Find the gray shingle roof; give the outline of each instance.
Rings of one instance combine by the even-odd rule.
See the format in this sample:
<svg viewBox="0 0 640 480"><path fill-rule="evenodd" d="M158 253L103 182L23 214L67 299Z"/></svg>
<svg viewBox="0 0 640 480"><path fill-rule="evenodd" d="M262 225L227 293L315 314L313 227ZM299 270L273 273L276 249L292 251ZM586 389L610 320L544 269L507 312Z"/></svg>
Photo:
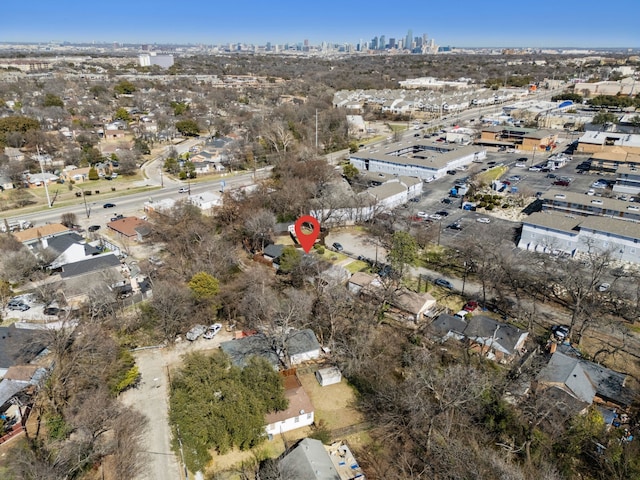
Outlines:
<svg viewBox="0 0 640 480"><path fill-rule="evenodd" d="M340 476L333 465L328 453L323 446L321 441L309 438L305 438L298 443L293 449L283 455L279 463L280 471L284 478L288 479L305 480L340 480Z"/></svg>
<svg viewBox="0 0 640 480"><path fill-rule="evenodd" d="M67 250L70 246L76 243L81 243L83 239L81 236L74 232L70 232L65 234L54 237L47 240L47 246L51 249L60 254Z"/></svg>
<svg viewBox="0 0 640 480"><path fill-rule="evenodd" d="M117 256L111 253L95 256L91 258L77 262L67 264L62 267L61 278L67 278L113 267L120 265L120 261Z"/></svg>
<svg viewBox="0 0 640 480"><path fill-rule="evenodd" d="M25 329L16 328L13 324L8 327L0 327L0 368L4 369L16 365L29 363L47 347L47 333L39 330Z"/></svg>

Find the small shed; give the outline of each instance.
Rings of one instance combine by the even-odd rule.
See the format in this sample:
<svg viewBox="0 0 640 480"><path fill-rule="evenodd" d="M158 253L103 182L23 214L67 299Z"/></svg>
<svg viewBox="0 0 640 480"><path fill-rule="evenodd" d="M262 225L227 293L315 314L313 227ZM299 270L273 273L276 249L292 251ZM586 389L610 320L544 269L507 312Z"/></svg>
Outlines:
<svg viewBox="0 0 640 480"><path fill-rule="evenodd" d="M333 366L317 370L315 374L316 378L322 387L338 383L340 383L342 378L341 371L337 367Z"/></svg>

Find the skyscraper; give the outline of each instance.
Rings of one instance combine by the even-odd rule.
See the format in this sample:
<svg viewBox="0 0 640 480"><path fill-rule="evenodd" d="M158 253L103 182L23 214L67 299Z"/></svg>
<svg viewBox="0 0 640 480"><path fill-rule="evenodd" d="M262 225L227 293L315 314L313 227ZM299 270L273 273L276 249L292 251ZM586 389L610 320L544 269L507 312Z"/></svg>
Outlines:
<svg viewBox="0 0 640 480"><path fill-rule="evenodd" d="M381 35L380 37L379 44L379 50L384 50L386 46L385 39L385 35Z"/></svg>
<svg viewBox="0 0 640 480"><path fill-rule="evenodd" d="M404 48L408 50L410 50L414 47L412 47L413 43L413 38L412 31L413 30L409 29L406 36L405 41Z"/></svg>

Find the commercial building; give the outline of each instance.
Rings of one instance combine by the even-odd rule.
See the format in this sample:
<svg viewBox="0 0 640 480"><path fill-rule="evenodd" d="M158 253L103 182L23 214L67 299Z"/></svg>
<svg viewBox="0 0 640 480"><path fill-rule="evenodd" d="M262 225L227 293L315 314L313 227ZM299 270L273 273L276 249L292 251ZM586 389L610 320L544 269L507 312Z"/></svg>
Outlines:
<svg viewBox="0 0 640 480"><path fill-rule="evenodd" d="M569 215L557 212L538 212L529 216L523 223L521 237L518 243L519 248L527 250L559 255L578 256L589 253L609 253L614 260L637 263L640 259L640 223L598 216L581 216Z"/></svg>
<svg viewBox="0 0 640 480"><path fill-rule="evenodd" d="M158 54L154 52L152 52L148 54L143 54L139 55L140 66L151 66L156 65L162 68L168 68L174 65L174 59L173 55Z"/></svg>
<svg viewBox="0 0 640 480"><path fill-rule="evenodd" d="M445 176L447 171L471 164L475 160L481 160L486 158L486 150L472 146L445 145L427 140L412 140L394 143L369 150L362 150L350 155L349 162L360 171L376 172L401 176L415 177L425 180L432 180Z"/></svg>
<svg viewBox="0 0 640 480"><path fill-rule="evenodd" d="M556 148L557 140L557 133L552 131L517 127L510 125L496 125L482 128L481 137L475 143L479 145L494 146L505 146L515 148L526 151L551 151Z"/></svg>
<svg viewBox="0 0 640 480"><path fill-rule="evenodd" d="M615 132L587 131L578 139L578 144L576 150L579 153L597 153L601 152L633 154L640 155L640 135Z"/></svg>

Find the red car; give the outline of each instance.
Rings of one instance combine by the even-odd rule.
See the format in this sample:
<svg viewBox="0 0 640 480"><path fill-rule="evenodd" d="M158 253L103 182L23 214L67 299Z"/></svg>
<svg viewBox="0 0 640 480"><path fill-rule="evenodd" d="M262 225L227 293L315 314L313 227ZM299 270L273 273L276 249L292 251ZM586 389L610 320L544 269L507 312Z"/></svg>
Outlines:
<svg viewBox="0 0 640 480"><path fill-rule="evenodd" d="M478 308L478 302L474 301L469 301L463 306L463 310L470 312L472 312Z"/></svg>

